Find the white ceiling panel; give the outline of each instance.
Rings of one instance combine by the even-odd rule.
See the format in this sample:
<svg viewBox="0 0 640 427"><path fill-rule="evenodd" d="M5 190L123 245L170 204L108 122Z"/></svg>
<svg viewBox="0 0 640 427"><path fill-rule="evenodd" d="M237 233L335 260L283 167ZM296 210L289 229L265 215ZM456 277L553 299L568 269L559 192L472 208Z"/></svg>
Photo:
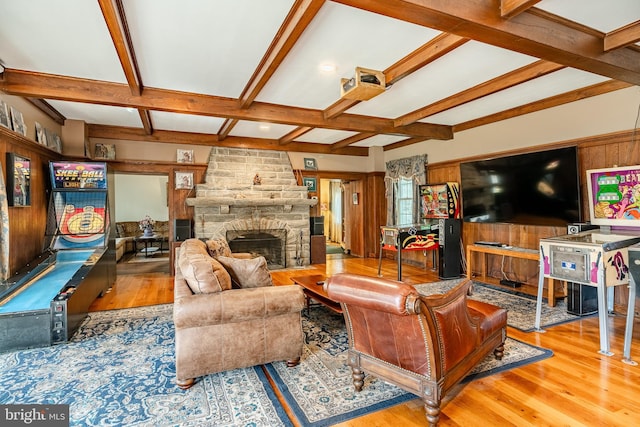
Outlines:
<svg viewBox="0 0 640 427"><path fill-rule="evenodd" d="M557 15L562 16L570 20L606 33L626 25L640 19L640 0L541 0L535 7Z"/></svg>
<svg viewBox="0 0 640 427"><path fill-rule="evenodd" d="M118 57L97 1L75 0L56 1L46 0L32 0L26 1L0 0L0 59L5 67L116 82L126 82Z"/></svg>
<svg viewBox="0 0 640 427"><path fill-rule="evenodd" d="M154 129L162 130L188 132L215 134L224 122L224 118L173 113L157 111L152 111L150 114L152 125Z"/></svg>
<svg viewBox="0 0 640 427"><path fill-rule="evenodd" d="M297 128L295 126L254 121L239 121L229 134L233 136L239 136L272 139L278 139Z"/></svg>
<svg viewBox="0 0 640 427"><path fill-rule="evenodd" d="M331 2L326 2L273 77L261 92L257 99L261 101L315 109L324 109L340 99L340 78L351 78L357 66L381 71L441 33L434 30ZM319 66L324 64L332 64L337 68L332 72L322 72Z"/></svg>
<svg viewBox="0 0 640 427"><path fill-rule="evenodd" d="M229 97L238 97L255 70L291 7L293 0L272 0L266 1L244 0L192 0L179 2L172 0L138 0L123 2L143 82L147 86Z"/></svg>
<svg viewBox="0 0 640 427"><path fill-rule="evenodd" d="M451 129L434 130L421 124L396 127L393 120L469 89L491 91L490 81L541 59L566 65L566 69L521 83L510 75L510 88L426 118L420 122L452 126L535 102L545 109L547 98L613 79L612 84L603 86L603 92L621 89L621 83L640 85L640 48L620 46L607 55L594 55L592 50L570 41L582 37L573 21L602 34L640 20L640 0L542 0L512 19L526 19L527 14L536 14L540 24L528 34L511 34L508 27L493 39L487 39L486 16L472 8L457 18L450 2L430 2L427 8L416 2L410 16L395 19L408 11L393 0L379 0L374 2L324 1L303 2L296 0L111 0L124 26L116 41L128 38L135 55L132 65L140 72L142 93L93 81L128 83L106 23L113 16L103 16L99 0L0 0L0 61L7 69L0 80L2 94L45 99L65 117L114 128L100 129L102 138L121 138L119 126L143 128L138 111L112 105L148 108L153 130L217 135L228 116L241 120L229 130L229 135L254 138L257 144L271 143L300 127L313 129L280 149L304 150L297 142L318 144L316 152L335 153L329 146L361 133L378 135L340 149L340 154L366 153L357 147L385 146L409 138L447 138ZM288 16L315 11L314 5L322 5L284 59L273 62L272 74L258 94L254 105L239 107L238 99L271 45L287 34L278 32ZM340 112L349 103L339 103L329 119L321 113L340 100L340 78L352 78L356 67L385 71L400 61L411 71L378 96ZM415 71L411 68L425 60L415 51L441 35L441 31L412 23L418 17L471 40ZM545 19L550 27L565 26L558 41L546 38ZM518 43L518 50L528 55L489 45L493 43L504 47ZM148 137L151 142L170 137L159 132ZM228 138L229 145L246 146L247 141ZM69 83L67 76L85 80L76 85ZM485 1L498 13L499 2ZM571 99L583 99L585 92L575 92ZM445 23L440 20L442 14L451 14ZM445 46L435 42L431 52ZM174 91L221 97L195 96ZM333 65L329 72L320 66Z"/></svg>
<svg viewBox="0 0 640 427"><path fill-rule="evenodd" d="M368 147L385 146L393 143L401 141L408 138L406 136L390 135L380 134L355 143L351 146Z"/></svg>
<svg viewBox="0 0 640 427"><path fill-rule="evenodd" d="M326 144L332 144L340 141L356 134L357 132L346 131L331 129L316 128L308 132L297 138L296 137L296 141L302 142L306 142Z"/></svg>
<svg viewBox="0 0 640 427"><path fill-rule="evenodd" d="M47 100L47 102L68 119L78 120L82 120L90 124L98 124L118 126L135 127L141 128L142 125L138 111L130 108L73 102L52 100Z"/></svg>
<svg viewBox="0 0 640 427"><path fill-rule="evenodd" d="M573 90L608 80L604 77L574 69L564 69L485 97L480 99L428 117L420 121L431 123L454 125L526 104Z"/></svg>
<svg viewBox="0 0 640 427"><path fill-rule="evenodd" d="M486 81L538 60L535 58L488 45L472 41L466 43L456 50L454 55L446 55L431 63L390 87L387 91L368 101L359 103L348 111L350 113L380 116L390 118L395 118Z"/></svg>

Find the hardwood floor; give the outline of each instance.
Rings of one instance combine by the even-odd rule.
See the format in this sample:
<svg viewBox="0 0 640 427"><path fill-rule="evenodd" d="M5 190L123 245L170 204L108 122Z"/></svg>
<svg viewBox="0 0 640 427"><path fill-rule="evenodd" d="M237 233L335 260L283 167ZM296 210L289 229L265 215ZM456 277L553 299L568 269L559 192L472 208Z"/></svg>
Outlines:
<svg viewBox="0 0 640 427"><path fill-rule="evenodd" d="M615 355L608 357L598 354L599 338L597 317L591 317L549 328L546 333L522 332L508 327L508 336L525 342L553 350L554 356L536 363L473 381L457 388L443 400L440 426L631 426L640 424L638 401L640 394L640 366L630 366L622 362L625 321L624 316L609 316L611 331L611 348ZM166 271L120 273L112 290L93 304L91 310L104 310L173 302L173 281L167 266ZM426 422L421 401L417 398L398 406L339 424L343 427L424 426ZM378 265L378 259L348 258L328 256L327 263L315 265L307 269L290 269L271 272L275 284L291 284L290 276L320 272L329 275L344 272L376 276ZM403 265L403 281L414 284L438 280L437 273L431 270L429 261L426 268ZM635 324L631 353L633 360L640 362L640 324ZM395 261L383 260L382 276L394 280L397 275Z"/></svg>

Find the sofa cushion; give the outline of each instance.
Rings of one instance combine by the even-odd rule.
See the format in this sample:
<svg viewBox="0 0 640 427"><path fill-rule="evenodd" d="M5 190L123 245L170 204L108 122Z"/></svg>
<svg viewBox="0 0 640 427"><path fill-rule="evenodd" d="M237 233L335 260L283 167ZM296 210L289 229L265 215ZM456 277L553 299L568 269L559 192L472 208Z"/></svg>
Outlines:
<svg viewBox="0 0 640 427"><path fill-rule="evenodd" d="M178 264L183 277L194 294L222 292L220 291L231 289L231 277L224 267L217 261L209 256L206 250L206 246L201 241L201 245L192 242L199 242L199 240L190 240L188 244L183 244L179 253Z"/></svg>
<svg viewBox="0 0 640 427"><path fill-rule="evenodd" d="M267 267L266 259L262 256L250 259L245 259L221 256L216 259L227 269L231 277L233 288L251 288L267 286L272 286L273 283Z"/></svg>

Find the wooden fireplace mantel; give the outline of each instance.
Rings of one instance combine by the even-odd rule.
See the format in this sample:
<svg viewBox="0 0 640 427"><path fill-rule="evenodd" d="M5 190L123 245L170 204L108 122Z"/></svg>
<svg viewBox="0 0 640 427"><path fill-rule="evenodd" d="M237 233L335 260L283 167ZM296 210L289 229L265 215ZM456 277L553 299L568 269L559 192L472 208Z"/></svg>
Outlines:
<svg viewBox="0 0 640 427"><path fill-rule="evenodd" d="M280 206L284 205L295 206L299 205L314 206L318 203L318 199L290 198L262 198L258 199L254 198L241 198L219 197L198 197L185 199L188 206L206 207L223 206L236 206L240 207L263 206Z"/></svg>

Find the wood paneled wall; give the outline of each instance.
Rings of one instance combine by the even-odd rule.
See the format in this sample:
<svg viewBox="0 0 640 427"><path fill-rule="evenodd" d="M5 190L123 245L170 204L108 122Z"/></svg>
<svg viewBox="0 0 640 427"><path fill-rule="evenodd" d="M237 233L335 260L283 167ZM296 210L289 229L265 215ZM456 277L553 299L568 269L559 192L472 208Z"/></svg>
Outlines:
<svg viewBox="0 0 640 427"><path fill-rule="evenodd" d="M632 141L633 131L626 131L554 144L534 148L535 151L570 146L577 146L580 180L582 217L584 221L589 221L588 196L586 178L586 170L640 164L640 153L637 138ZM538 250L540 239L555 236L568 234L566 227L531 226L527 225L499 224L463 223L462 232L463 249L470 243L477 241L497 241L514 246ZM532 284L537 284L538 276L538 265L534 262L523 260L510 260L503 265L501 257L489 257L487 268L491 276L500 279L503 271L509 278ZM460 182L460 162L483 159L480 157L474 157L454 161L428 165L428 183L437 183L452 181ZM625 312L626 308L628 290L622 286L616 288L616 309ZM511 152L492 154L492 157L500 155L522 154L528 151L520 150ZM403 255L403 259L411 260L411 254ZM414 255L414 262L422 261Z"/></svg>
<svg viewBox="0 0 640 427"><path fill-rule="evenodd" d="M13 174L13 168L6 161L6 153L14 153L30 159L31 176L30 183L30 195L31 205L22 207L9 207L9 228L10 256L9 269L12 274L31 261L43 251L49 196L46 190L49 186L49 173L48 169L49 161L61 159L60 154L21 135L6 128L0 126L0 161L2 165L3 179L6 185L7 174Z"/></svg>

